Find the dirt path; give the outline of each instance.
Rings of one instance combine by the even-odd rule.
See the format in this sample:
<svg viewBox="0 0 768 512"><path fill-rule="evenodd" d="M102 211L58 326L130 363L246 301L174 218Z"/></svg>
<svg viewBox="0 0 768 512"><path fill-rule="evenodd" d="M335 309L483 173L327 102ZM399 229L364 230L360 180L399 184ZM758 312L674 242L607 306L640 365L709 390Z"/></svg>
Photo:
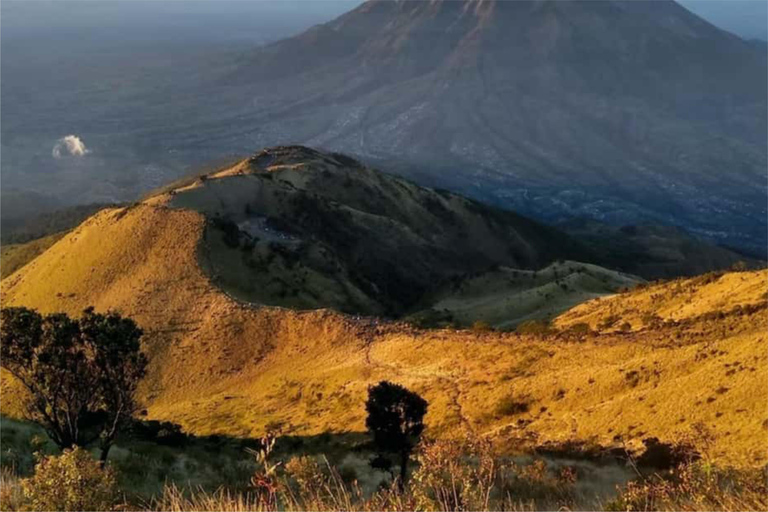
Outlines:
<svg viewBox="0 0 768 512"><path fill-rule="evenodd" d="M471 433L475 433L472 423L466 415L460 402L461 396L461 391L454 375L446 376L436 376L433 372L429 372L414 370L408 370L401 366L377 360L372 355L372 348L376 340L376 335L370 334L368 338L363 340L364 344L364 358L366 363L369 367L383 370L394 375L421 380L427 380L436 379L441 388L446 390L452 410L465 430Z"/></svg>

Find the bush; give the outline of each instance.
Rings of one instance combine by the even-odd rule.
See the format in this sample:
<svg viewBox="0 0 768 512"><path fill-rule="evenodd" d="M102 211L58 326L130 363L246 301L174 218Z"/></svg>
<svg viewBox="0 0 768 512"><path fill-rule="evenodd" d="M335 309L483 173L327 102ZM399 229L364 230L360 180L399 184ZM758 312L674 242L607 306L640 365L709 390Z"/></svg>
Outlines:
<svg viewBox="0 0 768 512"><path fill-rule="evenodd" d="M488 322L478 320L472 324L472 331L476 333L480 333L491 332L493 329Z"/></svg>
<svg viewBox="0 0 768 512"><path fill-rule="evenodd" d="M620 319L619 315L612 314L600 321L597 327L599 330L603 330L608 329L615 325Z"/></svg>
<svg viewBox="0 0 768 512"><path fill-rule="evenodd" d="M530 405L528 398L524 397L519 398L512 395L510 395L503 398L496 406L495 411L498 415L505 416L515 415L525 413L529 411Z"/></svg>
<svg viewBox="0 0 768 512"><path fill-rule="evenodd" d="M298 457L292 457L285 465L285 471L291 482L295 488L299 497L305 500L319 500L323 493L325 486L329 480L318 463L314 458L306 456L300 456Z"/></svg>
<svg viewBox="0 0 768 512"><path fill-rule="evenodd" d="M178 447L182 447L186 445L190 442L190 438L182 430L180 425L170 422L165 422L153 420L133 420L128 429L129 434L136 440L152 442L167 446Z"/></svg>
<svg viewBox="0 0 768 512"><path fill-rule="evenodd" d="M582 336L587 335L592 333L592 329L588 323L581 322L571 325L568 330L568 333L578 336Z"/></svg>
<svg viewBox="0 0 768 512"><path fill-rule="evenodd" d="M672 472L662 475L657 474L626 484L615 499L607 504L606 510L613 511L641 510L646 511L669 510L768 510L768 486L763 470L747 470L723 469L701 461L681 465Z"/></svg>
<svg viewBox="0 0 768 512"><path fill-rule="evenodd" d="M115 476L110 467L103 468L99 462L94 460L86 450L76 447L65 451L59 456L42 457L36 466L34 476L21 481L25 508L32 510L90 511L111 510L117 503L118 495Z"/></svg>
<svg viewBox="0 0 768 512"><path fill-rule="evenodd" d="M553 333L553 330L549 322L545 320L532 320L521 323L516 329L516 333L520 334L529 335L545 336Z"/></svg>
<svg viewBox="0 0 768 512"><path fill-rule="evenodd" d="M490 444L487 440L470 438L465 442L458 440L445 440L423 443L418 454L419 469L414 473L411 483L411 490L418 510L489 510L491 492L497 479L499 466L494 459Z"/></svg>
<svg viewBox="0 0 768 512"><path fill-rule="evenodd" d="M675 444L661 442L658 438L652 437L643 440L645 449L641 456L637 458L637 464L642 467L650 467L663 470L669 469L691 463L701 458L700 454L696 451L692 444L687 443Z"/></svg>

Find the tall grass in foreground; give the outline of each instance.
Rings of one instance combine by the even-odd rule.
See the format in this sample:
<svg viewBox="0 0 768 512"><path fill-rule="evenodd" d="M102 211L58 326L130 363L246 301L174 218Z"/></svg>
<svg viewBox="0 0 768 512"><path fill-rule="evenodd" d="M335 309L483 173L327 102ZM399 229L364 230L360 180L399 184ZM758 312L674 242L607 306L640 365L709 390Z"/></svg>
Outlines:
<svg viewBox="0 0 768 512"><path fill-rule="evenodd" d="M628 486L619 494L618 498L594 509L612 511L768 511L768 495L763 481L762 486L737 489L697 489L683 490L662 482L651 483L647 482ZM455 510L510 511L556 510L552 507L539 507L533 502L515 502L511 495L500 501L493 501L483 508L463 508L447 501L436 503L434 508L420 508L413 492L407 489L404 493L381 491L366 499L354 489L339 482L339 488L329 490L327 496L286 494L279 496L279 509L289 511L302 511L309 510L323 512L352 510L369 511L393 511L426 510L451 511ZM212 493L199 492L185 493L174 487L167 487L161 497L147 506L147 510L162 510L172 512L220 511L227 512L261 511L266 512L274 510L255 494L232 493L222 490ZM455 488L448 486L438 491L449 495L454 493ZM559 510L570 510L567 506Z"/></svg>
<svg viewBox="0 0 768 512"><path fill-rule="evenodd" d="M234 494L222 489L214 493L197 492L185 493L174 487L167 487L158 499L148 505L148 509L183 512L212 510L233 511L313 510L318 511L358 510L363 511L398 511L413 510L436 511L508 511L598 509L616 511L768 510L768 488L765 470L747 470L723 469L701 460L689 460L666 472L643 476L621 487L616 497L604 504L586 500L575 493L576 474L565 468L554 475L541 460L522 467L495 456L485 441L469 439L464 441L442 441L422 444L418 456L419 466L403 490L393 483L366 495L355 482L347 483L330 464L321 465L314 459L306 457L293 458L285 466L281 474L263 458L263 471L254 477L254 492Z"/></svg>
<svg viewBox="0 0 768 512"><path fill-rule="evenodd" d="M597 510L620 511L639 511L768 510L768 488L765 469L741 470L718 467L707 460L689 459L664 472L642 475L622 486L614 498L601 503L593 496L582 496L576 491L579 472L568 466L549 466L542 460L522 465L494 453L486 440L469 438L462 440L444 440L422 443L418 452L418 465L402 491L395 478L375 489L364 490L355 479L345 478L328 460L305 456L294 457L283 463L270 460L270 451L274 443L267 441L262 449L254 452L257 468L247 489L238 492L223 487L213 492L167 485L157 497L145 501L129 500L113 485L109 470L105 471L82 450L67 451L62 456L41 458L32 477L20 479L6 467L0 475L0 510L160 510L172 512L212 511L232 512L251 511L337 511L348 510L371 511L466 511Z"/></svg>

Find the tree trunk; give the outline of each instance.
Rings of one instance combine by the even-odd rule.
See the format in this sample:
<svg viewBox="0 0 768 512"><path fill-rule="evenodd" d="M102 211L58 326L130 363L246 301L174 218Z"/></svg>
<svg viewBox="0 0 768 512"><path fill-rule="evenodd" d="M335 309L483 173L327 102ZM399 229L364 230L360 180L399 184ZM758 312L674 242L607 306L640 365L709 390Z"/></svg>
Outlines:
<svg viewBox="0 0 768 512"><path fill-rule="evenodd" d="M106 464L108 456L108 454L112 445L112 443L102 444L101 449L100 462L102 466L102 467Z"/></svg>
<svg viewBox="0 0 768 512"><path fill-rule="evenodd" d="M400 477L399 484L401 492L404 489L407 476L407 466L409 455L407 451L403 451L401 454Z"/></svg>

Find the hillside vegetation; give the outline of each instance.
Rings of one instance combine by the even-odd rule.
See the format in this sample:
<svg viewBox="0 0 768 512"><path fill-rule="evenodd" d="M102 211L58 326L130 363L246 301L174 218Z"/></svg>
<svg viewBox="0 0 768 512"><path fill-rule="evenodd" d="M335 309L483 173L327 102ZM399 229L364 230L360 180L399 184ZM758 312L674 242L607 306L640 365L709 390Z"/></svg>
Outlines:
<svg viewBox="0 0 768 512"><path fill-rule="evenodd" d="M236 298L250 302L301 309L328 307L344 312L393 316L416 312L432 305L437 291L502 267L536 270L560 258L593 260L591 252L559 231L507 211L490 208L457 195L418 186L407 181L370 169L343 155L323 153L304 147L269 148L249 159L219 171L184 182L147 200L147 204L201 212L208 220L200 249L202 264L215 283ZM533 285L523 272L518 278L503 281L508 294ZM611 276L601 292L614 291L635 278Z"/></svg>
<svg viewBox="0 0 768 512"><path fill-rule="evenodd" d="M184 193L178 193L131 207L103 210L69 233L41 255L2 282L3 304L76 314L91 304L98 310L115 309L135 319L145 331L145 348L151 364L140 391L147 418L173 421L192 433L255 437L273 429L296 437L363 431L366 386L383 379L399 382L423 395L431 404L426 419L429 435L450 436L469 429L514 450L570 441L641 448L643 438L673 440L687 435L694 424L703 423L715 436L711 450L723 463L752 466L767 463L764 383L768 375L766 347L765 272L743 272L656 285L585 304L556 320L555 325L571 330L534 336L511 333L416 329L406 324L341 314L330 310L300 311L241 303L220 288L206 267L206 235L212 237L211 227L199 211L169 206L169 201L186 201ZM23 395L5 373L3 377L3 413L19 415ZM651 314L662 320L643 323ZM599 331L591 334L584 323Z"/></svg>
<svg viewBox="0 0 768 512"><path fill-rule="evenodd" d="M570 235L588 245L599 253L602 262L612 267L618 267L627 272L649 279L664 279L685 276L693 276L716 270L728 269L735 265L758 268L762 263L728 249L705 242L682 229L668 226L648 225L630 225L619 228L595 221L582 219L573 219L557 225Z"/></svg>
<svg viewBox="0 0 768 512"><path fill-rule="evenodd" d="M66 234L62 232L42 237L25 243L11 244L5 244L0 247L0 278L6 277L25 265L46 250Z"/></svg>
<svg viewBox="0 0 768 512"><path fill-rule="evenodd" d="M539 270L522 270L503 267L473 276L455 280L433 294L425 302L432 303L429 308L414 314L412 318L423 324L470 325L476 322L484 322L496 328L509 329L529 320L549 320L575 305L594 298L615 292L620 289L633 286L641 282L637 277L610 270L594 265L570 261L559 261Z"/></svg>

